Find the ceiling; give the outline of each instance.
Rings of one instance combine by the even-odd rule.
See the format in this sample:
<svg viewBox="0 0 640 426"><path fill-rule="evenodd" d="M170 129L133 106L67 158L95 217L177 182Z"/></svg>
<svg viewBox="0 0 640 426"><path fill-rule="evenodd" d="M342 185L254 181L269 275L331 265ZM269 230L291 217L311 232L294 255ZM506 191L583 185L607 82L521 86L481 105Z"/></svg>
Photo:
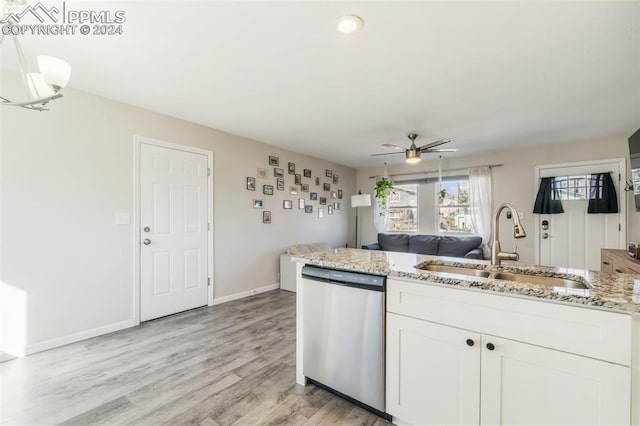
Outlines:
<svg viewBox="0 0 640 426"><path fill-rule="evenodd" d="M640 126L640 1L536 1L532 2L446 1L389 1L347 2L339 1L181 2L66 2L67 9L122 9L127 13L122 36L26 36L22 44L27 56L45 53L63 58L72 64L71 87L295 151L354 167L402 161L404 156L373 157L369 154L389 151L382 143L409 144L405 134L417 131L420 144L445 137L454 141L445 147L461 149L455 156L508 146L570 142L589 139L628 136ZM351 12L364 18L364 31L348 37L335 31L336 17ZM4 64L13 68L9 55L3 54Z"/></svg>

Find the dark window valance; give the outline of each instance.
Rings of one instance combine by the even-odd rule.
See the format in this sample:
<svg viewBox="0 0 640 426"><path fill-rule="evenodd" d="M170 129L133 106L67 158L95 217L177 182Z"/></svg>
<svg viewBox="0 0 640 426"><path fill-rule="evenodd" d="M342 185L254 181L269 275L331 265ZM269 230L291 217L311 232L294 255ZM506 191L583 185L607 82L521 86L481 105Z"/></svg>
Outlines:
<svg viewBox="0 0 640 426"><path fill-rule="evenodd" d="M616 190L610 173L602 173L598 174L592 174L590 180L590 190L588 206L588 213L618 213L618 203Z"/></svg>
<svg viewBox="0 0 640 426"><path fill-rule="evenodd" d="M539 190L534 205L533 213L540 214L553 214L564 213L564 212L558 191L556 185L555 177L546 177L541 179Z"/></svg>

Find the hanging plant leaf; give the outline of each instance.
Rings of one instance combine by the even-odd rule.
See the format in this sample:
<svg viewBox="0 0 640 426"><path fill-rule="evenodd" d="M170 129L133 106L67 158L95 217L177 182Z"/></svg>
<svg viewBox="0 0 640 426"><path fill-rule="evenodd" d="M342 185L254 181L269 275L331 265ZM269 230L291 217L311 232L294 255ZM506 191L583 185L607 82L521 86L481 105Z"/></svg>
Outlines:
<svg viewBox="0 0 640 426"><path fill-rule="evenodd" d="M388 197L392 192L394 184L392 181L385 177L383 177L378 181L377 181L374 189L375 193L375 197L378 203L379 215L383 217L386 213L387 201Z"/></svg>

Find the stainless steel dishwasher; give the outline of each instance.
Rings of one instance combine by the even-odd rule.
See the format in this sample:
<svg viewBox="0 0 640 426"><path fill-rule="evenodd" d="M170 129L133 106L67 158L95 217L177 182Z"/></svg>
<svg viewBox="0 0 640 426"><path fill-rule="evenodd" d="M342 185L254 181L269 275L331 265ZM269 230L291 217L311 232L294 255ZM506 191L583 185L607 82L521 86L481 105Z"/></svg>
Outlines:
<svg viewBox="0 0 640 426"><path fill-rule="evenodd" d="M304 266L302 271L303 283L303 327L304 339L303 374L314 383L326 388L383 417L390 418L385 413L385 277L345 271L308 266Z"/></svg>

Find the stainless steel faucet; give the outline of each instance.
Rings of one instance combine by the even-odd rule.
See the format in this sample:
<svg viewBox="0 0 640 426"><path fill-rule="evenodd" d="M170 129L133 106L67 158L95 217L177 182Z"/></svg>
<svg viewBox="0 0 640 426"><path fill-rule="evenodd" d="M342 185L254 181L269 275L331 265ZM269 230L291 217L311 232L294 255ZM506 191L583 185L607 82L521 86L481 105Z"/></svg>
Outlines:
<svg viewBox="0 0 640 426"><path fill-rule="evenodd" d="M516 252L502 252L501 249L499 239L499 219L502 212L505 208L509 208L514 224L514 238L518 239L526 237L526 233L522 225L517 211L513 205L509 203L503 203L497 209L493 226L491 250L491 265L500 265L502 260L510 260L517 261L520 255Z"/></svg>

